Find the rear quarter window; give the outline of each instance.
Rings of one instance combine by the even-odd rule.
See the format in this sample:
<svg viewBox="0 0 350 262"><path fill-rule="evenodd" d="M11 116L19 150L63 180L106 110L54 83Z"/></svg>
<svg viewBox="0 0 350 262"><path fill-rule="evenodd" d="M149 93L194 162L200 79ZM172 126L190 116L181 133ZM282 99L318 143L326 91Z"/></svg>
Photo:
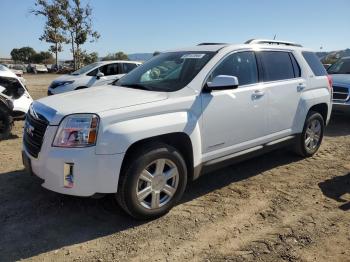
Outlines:
<svg viewBox="0 0 350 262"><path fill-rule="evenodd" d="M315 53L311 52L304 51L302 54L304 58L307 62L313 72L315 76L323 76L327 75L327 72L317 56L316 55Z"/></svg>

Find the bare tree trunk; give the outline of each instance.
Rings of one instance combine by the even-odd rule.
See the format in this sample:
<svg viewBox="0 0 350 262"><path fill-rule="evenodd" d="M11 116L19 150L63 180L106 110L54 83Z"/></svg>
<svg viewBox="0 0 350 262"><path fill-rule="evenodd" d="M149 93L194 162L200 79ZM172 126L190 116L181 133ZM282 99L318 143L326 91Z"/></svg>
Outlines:
<svg viewBox="0 0 350 262"><path fill-rule="evenodd" d="M58 68L58 44L56 41L55 46L55 57L56 67L55 67L57 72Z"/></svg>
<svg viewBox="0 0 350 262"><path fill-rule="evenodd" d="M74 39L73 32L71 32L71 41L72 47L73 61L73 65L75 71L76 69L76 57L75 52Z"/></svg>

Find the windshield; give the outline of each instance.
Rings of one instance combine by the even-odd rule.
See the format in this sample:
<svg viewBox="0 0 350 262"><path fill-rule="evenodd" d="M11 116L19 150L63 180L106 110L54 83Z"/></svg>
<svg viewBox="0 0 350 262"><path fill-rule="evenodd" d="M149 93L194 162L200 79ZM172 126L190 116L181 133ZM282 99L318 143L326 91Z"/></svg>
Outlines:
<svg viewBox="0 0 350 262"><path fill-rule="evenodd" d="M153 58L141 66L136 68L128 74L113 84L127 87L136 88L154 91L171 92L176 91L186 86L199 72L210 59L214 56L215 52L191 52L175 52L163 53Z"/></svg>
<svg viewBox="0 0 350 262"><path fill-rule="evenodd" d="M73 73L70 74L75 75L79 75L84 74L88 72L98 66L98 63L93 63L88 65L84 67L83 67L78 70L73 72Z"/></svg>
<svg viewBox="0 0 350 262"><path fill-rule="evenodd" d="M350 59L340 59L328 68L328 70L327 70L329 74L350 74Z"/></svg>

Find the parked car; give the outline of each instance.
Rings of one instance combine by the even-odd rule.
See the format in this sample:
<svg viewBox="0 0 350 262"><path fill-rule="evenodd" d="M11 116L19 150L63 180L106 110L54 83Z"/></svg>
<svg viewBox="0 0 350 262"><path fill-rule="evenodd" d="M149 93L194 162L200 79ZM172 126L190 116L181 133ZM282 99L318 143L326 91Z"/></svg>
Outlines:
<svg viewBox="0 0 350 262"><path fill-rule="evenodd" d="M30 105L33 101L26 88L17 76L9 69L4 66L0 65L0 139L6 138L10 133L12 126L13 120L22 120L27 112Z"/></svg>
<svg viewBox="0 0 350 262"><path fill-rule="evenodd" d="M27 68L27 71L30 73L38 74L39 73L48 73L48 70L46 66L42 64L29 64Z"/></svg>
<svg viewBox="0 0 350 262"><path fill-rule="evenodd" d="M332 107L331 100L331 82L326 71L314 53L294 43L269 40L251 40L242 45L201 45L190 48L164 52L154 57L113 84L44 98L34 102L27 117L24 130L23 160L28 170L43 179L43 187L59 193L80 196L91 196L97 193L114 193L121 207L129 214L140 219L157 217L166 213L181 199L188 181L196 179L204 172L242 158L267 151L280 146L290 145L303 157L310 157L316 153L321 143L325 126L329 121Z"/></svg>
<svg viewBox="0 0 350 262"><path fill-rule="evenodd" d="M328 73L332 76L333 80L333 111L340 113L350 113L350 56L341 58L328 68Z"/></svg>
<svg viewBox="0 0 350 262"><path fill-rule="evenodd" d="M62 93L75 90L84 89L89 87L103 85L114 81L120 78L141 64L140 62L132 61L105 61L103 62L98 62L90 64L74 72L69 75L64 75L59 77L52 82L48 89L48 95L50 95Z"/></svg>

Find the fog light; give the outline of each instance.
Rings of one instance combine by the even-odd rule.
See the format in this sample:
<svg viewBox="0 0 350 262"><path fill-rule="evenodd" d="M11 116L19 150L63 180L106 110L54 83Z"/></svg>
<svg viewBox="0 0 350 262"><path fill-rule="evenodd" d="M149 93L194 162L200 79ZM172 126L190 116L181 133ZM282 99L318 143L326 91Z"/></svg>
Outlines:
<svg viewBox="0 0 350 262"><path fill-rule="evenodd" d="M73 188L74 184L74 164L72 163L65 163L64 166L64 187L67 188Z"/></svg>

